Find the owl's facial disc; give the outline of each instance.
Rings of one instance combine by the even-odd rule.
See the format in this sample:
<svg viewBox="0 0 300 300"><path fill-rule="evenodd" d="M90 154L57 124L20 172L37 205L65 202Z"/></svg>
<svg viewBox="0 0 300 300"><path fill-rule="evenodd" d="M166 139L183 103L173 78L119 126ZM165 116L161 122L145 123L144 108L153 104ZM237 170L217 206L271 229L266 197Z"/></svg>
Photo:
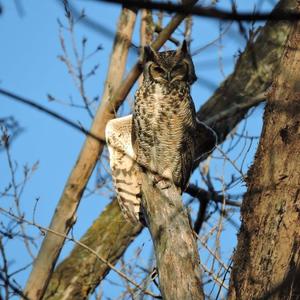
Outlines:
<svg viewBox="0 0 300 300"><path fill-rule="evenodd" d="M191 58L188 52L187 43L184 41L182 45L175 51L171 51L157 52L150 46L144 47L144 80L152 80L159 83L164 84L172 83L177 81L187 83L191 85L197 80L196 76L193 63Z"/></svg>
<svg viewBox="0 0 300 300"><path fill-rule="evenodd" d="M152 63L149 67L149 72L153 80L160 83L164 83L165 84L169 82L182 81L186 81L188 73L188 64L184 62L180 62L171 68L171 70L158 65L154 63Z"/></svg>

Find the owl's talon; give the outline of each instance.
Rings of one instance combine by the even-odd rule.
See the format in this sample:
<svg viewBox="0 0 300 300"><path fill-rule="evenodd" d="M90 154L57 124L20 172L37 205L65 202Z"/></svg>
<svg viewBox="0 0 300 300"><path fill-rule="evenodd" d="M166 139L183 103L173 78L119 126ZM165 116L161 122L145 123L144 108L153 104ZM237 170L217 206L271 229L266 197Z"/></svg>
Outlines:
<svg viewBox="0 0 300 300"><path fill-rule="evenodd" d="M163 190L168 189L171 185L170 181L164 179L164 178L157 174L156 173L153 177L153 186L155 186L161 190Z"/></svg>

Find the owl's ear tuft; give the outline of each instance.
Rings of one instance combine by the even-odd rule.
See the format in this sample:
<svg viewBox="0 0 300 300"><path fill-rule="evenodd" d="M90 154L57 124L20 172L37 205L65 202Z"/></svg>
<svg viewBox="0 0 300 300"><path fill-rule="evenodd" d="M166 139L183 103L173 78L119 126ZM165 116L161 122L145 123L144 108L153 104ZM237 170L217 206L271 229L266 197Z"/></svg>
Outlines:
<svg viewBox="0 0 300 300"><path fill-rule="evenodd" d="M187 41L185 40L183 40L182 44L177 48L176 53L176 57L184 57L188 55L189 54L188 45Z"/></svg>
<svg viewBox="0 0 300 300"><path fill-rule="evenodd" d="M184 40L180 48L182 53L187 54L188 52L188 44L186 40Z"/></svg>
<svg viewBox="0 0 300 300"><path fill-rule="evenodd" d="M148 45L144 47L143 56L143 62L145 63L149 61L156 61L156 58L157 54L155 50L149 45Z"/></svg>

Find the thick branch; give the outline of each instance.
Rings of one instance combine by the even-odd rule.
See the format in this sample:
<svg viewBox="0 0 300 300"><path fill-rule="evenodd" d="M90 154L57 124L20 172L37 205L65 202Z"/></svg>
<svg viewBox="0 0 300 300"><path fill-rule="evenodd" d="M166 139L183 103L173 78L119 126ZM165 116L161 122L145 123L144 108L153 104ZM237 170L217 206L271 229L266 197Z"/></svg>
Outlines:
<svg viewBox="0 0 300 300"><path fill-rule="evenodd" d="M268 100L265 111L263 132L254 163L248 174L248 189L242 205L242 223L238 239L238 246L235 254L230 287L230 299L298 299L300 294L300 196L299 182L300 174L300 86L300 21L293 25L281 62L280 72L273 85L273 90ZM298 1L297 12L300 12L300 2Z"/></svg>
<svg viewBox="0 0 300 300"><path fill-rule="evenodd" d="M184 299L194 299L200 300L205 298L202 290L200 264L197 245L189 219L188 214L184 208L180 194L175 186L173 185L162 192L154 186L152 182L146 174L143 174L142 183L143 198L142 202L146 221L153 240L155 251L160 284L160 289L163 299L167 300Z"/></svg>
<svg viewBox="0 0 300 300"><path fill-rule="evenodd" d="M218 115L235 106L235 103L247 103L247 99L253 99L253 96L262 93L271 85L273 76L277 70L290 24L283 22L278 22L274 23L270 22L264 26L255 42L249 43L242 55L240 57L237 65L233 74L229 76L200 110L198 113L198 117L205 121L215 117L215 122L211 124L218 134L219 138L218 142L222 143L226 136L243 118L250 107L246 105L244 110L228 114L224 120L223 116L219 120ZM295 0L281 0L276 9L286 9L295 5ZM78 271L72 263L64 264L63 269L67 269L74 274ZM259 68L255 68L252 63L253 62L251 53L255 53ZM92 282L99 277L90 272L88 282ZM111 251L116 251L115 244L117 248L118 243L114 244L110 244ZM118 226L118 222L111 220L111 227ZM95 243L99 245L101 241L99 234L96 238ZM79 284L80 275L73 282L74 285ZM70 258L76 255L75 249L70 256ZM129 237L134 238L134 235L130 236L131 232L127 232ZM103 269L106 273L108 269L105 265ZM107 207L107 214L111 208ZM88 246L90 242L88 239L86 242ZM63 283L63 277L60 282Z"/></svg>

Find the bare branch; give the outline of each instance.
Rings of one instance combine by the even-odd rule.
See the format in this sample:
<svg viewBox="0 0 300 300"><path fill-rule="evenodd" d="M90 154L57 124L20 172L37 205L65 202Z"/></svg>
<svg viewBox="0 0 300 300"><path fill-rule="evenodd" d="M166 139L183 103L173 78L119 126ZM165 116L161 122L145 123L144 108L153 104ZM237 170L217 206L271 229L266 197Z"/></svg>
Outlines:
<svg viewBox="0 0 300 300"><path fill-rule="evenodd" d="M230 200L225 198L225 200L224 200L224 196L219 194L215 192L213 193L204 189L200 188L193 184L189 184L185 192L194 197L199 199L199 201L207 201L211 200L217 203L222 203L225 201L225 204L231 206L238 207L242 206L240 202Z"/></svg>
<svg viewBox="0 0 300 300"><path fill-rule="evenodd" d="M163 299L204 299L201 280L200 261L196 242L189 220L188 214L184 208L180 194L174 183L168 188L161 191L157 187L153 187L153 183L146 174L142 174L142 205L147 225L151 234L155 250L156 259L159 277L160 289Z"/></svg>
<svg viewBox="0 0 300 300"><path fill-rule="evenodd" d="M187 14L204 17L211 18L215 18L223 20L242 21L252 22L255 21L288 21L292 22L296 21L300 19L300 14L297 12L288 10L284 12L279 13L278 11L270 13L259 13L255 12L247 13L239 13L234 10L231 12L213 8L200 6L194 6L193 8L188 5L184 4L177 4L162 2L155 2L135 0L93 0L100 2L107 2L112 3L112 2L124 5L127 7L131 7L153 9L176 13Z"/></svg>

